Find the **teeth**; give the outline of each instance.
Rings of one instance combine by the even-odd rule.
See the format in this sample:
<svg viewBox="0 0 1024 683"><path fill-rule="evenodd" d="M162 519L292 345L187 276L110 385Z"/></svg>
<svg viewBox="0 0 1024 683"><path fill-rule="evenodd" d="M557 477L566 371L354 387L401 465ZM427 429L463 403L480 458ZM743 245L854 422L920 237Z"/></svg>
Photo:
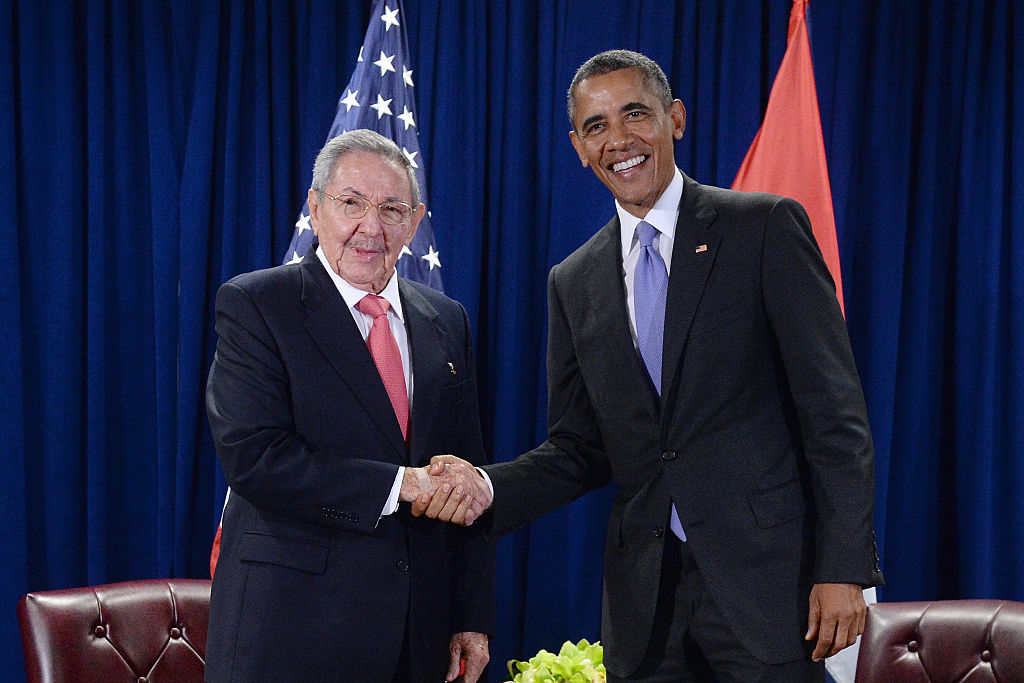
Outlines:
<svg viewBox="0 0 1024 683"><path fill-rule="evenodd" d="M620 172L636 166L646 160L646 156L642 155L638 155L630 159L614 164L612 168L614 172Z"/></svg>

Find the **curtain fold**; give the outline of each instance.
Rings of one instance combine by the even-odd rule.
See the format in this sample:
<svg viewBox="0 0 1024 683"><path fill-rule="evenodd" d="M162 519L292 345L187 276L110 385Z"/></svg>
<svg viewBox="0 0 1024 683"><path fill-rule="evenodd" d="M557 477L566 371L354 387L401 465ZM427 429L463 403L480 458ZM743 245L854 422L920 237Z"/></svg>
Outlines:
<svg viewBox="0 0 1024 683"><path fill-rule="evenodd" d="M308 185L313 157L323 142L370 17L368 4L323 0L148 3L137 0L14 0L0 8L0 229L9 264L0 275L0 369L3 387L0 513L7 522L1 583L9 607L26 591L157 576L203 576L225 488L203 409L205 380L214 349L213 301L218 285L235 274L280 263ZM1024 11L1007 0L870 2L811 2L809 12L816 78L832 184L850 334L868 403L876 447L876 520L889 600L1024 595L1024 312ZM790 0L744 3L658 2L420 2L406 1L422 151L446 291L466 305L475 329L485 436L495 460L507 460L540 442L546 429L546 274L614 214L609 193L578 160L569 142L564 96L577 65L600 50L623 46L644 52L662 64L689 117L676 162L697 181L728 187L755 133L785 46ZM582 499L499 542L499 626L492 653L496 678L505 660L559 647L563 639L598 638L604 519L612 490ZM0 648L0 671L19 672L21 655L12 617Z"/></svg>

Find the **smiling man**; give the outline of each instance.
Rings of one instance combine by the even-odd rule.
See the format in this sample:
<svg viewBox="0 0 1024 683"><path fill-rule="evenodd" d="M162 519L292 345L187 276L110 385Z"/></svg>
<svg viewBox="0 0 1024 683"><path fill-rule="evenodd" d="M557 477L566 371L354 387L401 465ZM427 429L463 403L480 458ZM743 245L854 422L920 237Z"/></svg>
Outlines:
<svg viewBox="0 0 1024 683"><path fill-rule="evenodd" d="M481 521L496 534L506 533L614 478L618 487L607 526L602 631L609 681L823 681L823 658L853 643L865 624L862 588L881 583L873 536L873 451L863 396L835 291L802 206L781 196L734 192L698 184L676 168L672 147L685 133L685 109L672 95L662 69L641 54L619 50L596 55L580 67L567 94L572 143L580 159L612 193L616 215L583 246L551 270L549 280L548 441L512 462L485 467L494 489L493 511ZM428 505L417 500L412 513L457 520L444 496L435 494ZM433 471L463 471L468 478L471 468L452 458L439 458Z"/></svg>
<svg viewBox="0 0 1024 683"><path fill-rule="evenodd" d="M397 277L395 266L425 211L411 166L396 144L373 132L358 129L330 140L318 154L308 198L316 240L301 262L237 276L219 288L216 305L217 350L207 387L207 410L220 461L232 492L224 512L221 553L213 584L205 677L207 681L364 681L368 683L454 680L464 659L466 682L476 681L488 662L488 635L493 629L493 550L482 533L411 516L406 502L437 487L478 514L491 500L477 473L465 481L455 471L431 480L422 466L432 454L449 453L483 465L474 364L466 312L458 303L425 286Z"/></svg>

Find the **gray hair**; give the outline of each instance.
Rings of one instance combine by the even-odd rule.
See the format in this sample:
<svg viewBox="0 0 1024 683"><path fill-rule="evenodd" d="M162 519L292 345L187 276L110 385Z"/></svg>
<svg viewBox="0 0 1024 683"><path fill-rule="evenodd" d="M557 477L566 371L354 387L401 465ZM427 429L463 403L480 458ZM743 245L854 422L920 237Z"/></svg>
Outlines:
<svg viewBox="0 0 1024 683"><path fill-rule="evenodd" d="M580 66L573 79L567 93L567 106L570 122L575 132L576 94L579 85L584 79L628 68L633 68L639 70L644 86L657 96L666 111L672 103L673 99L668 81L661 67L651 59L639 53L627 50L618 49L602 52L592 57Z"/></svg>
<svg viewBox="0 0 1024 683"><path fill-rule="evenodd" d="M369 129L358 129L344 133L329 140L318 153L313 170L311 189L317 192L319 201L323 201L325 189L332 178L338 163L343 156L356 152L366 152L377 155L384 159L395 163L406 170L410 185L413 208L421 204L421 194L414 168L409 160L398 146L391 140Z"/></svg>

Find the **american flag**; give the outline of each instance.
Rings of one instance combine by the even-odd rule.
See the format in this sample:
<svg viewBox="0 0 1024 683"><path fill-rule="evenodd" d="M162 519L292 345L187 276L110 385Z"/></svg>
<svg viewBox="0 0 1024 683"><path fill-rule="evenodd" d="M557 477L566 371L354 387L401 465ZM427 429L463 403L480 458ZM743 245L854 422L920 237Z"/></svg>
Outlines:
<svg viewBox="0 0 1024 683"><path fill-rule="evenodd" d="M328 134L328 140L344 132L361 128L373 130L393 140L402 150L413 166L421 189L424 203L428 205L425 176L418 138L414 90L414 74L408 59L409 54L401 0L374 0L371 10L371 17L354 71L346 88L339 99L335 118ZM439 255L436 249L429 211L424 217L410 246L405 249L397 265L399 275L428 285L443 292ZM295 225L295 231L284 259L285 264L301 260L313 239L308 204L304 204Z"/></svg>
<svg viewBox="0 0 1024 683"><path fill-rule="evenodd" d="M374 0L371 10L371 17L354 71L344 92L339 99L337 112L326 140L348 131L363 128L373 130L393 140L402 150L413 166L420 186L423 202L428 205L425 176L421 161L415 112L413 71L408 60L408 47L401 0ZM439 291L443 291L439 254L436 249L429 210L419 224L414 240L403 251L397 265L399 275L425 284ZM310 224L308 203L304 203L295 226L293 236L283 260L287 264L301 260L315 237ZM220 550L221 527L218 526L210 557L211 578L214 574ZM224 504L225 508L231 492L228 488Z"/></svg>

